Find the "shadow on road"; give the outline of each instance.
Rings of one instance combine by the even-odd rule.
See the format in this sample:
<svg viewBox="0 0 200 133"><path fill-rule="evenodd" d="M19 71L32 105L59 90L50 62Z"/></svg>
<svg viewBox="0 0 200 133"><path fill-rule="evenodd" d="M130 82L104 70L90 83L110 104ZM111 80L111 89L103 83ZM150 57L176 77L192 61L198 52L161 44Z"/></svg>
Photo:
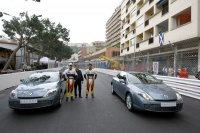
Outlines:
<svg viewBox="0 0 200 133"><path fill-rule="evenodd" d="M49 107L47 108L36 109L32 109L18 110L13 110L13 113L16 113L18 115L25 115L23 116L28 115L41 115L54 113L60 109L57 107Z"/></svg>

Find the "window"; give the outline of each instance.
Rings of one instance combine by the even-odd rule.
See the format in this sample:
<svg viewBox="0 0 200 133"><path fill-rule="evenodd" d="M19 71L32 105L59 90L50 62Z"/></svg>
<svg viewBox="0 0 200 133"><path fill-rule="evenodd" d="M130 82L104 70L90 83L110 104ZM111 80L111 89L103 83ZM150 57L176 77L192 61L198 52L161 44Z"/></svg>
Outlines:
<svg viewBox="0 0 200 133"><path fill-rule="evenodd" d="M136 46L136 48L139 48L139 43L137 43Z"/></svg>
<svg viewBox="0 0 200 133"><path fill-rule="evenodd" d="M157 25L157 34L158 36L159 32L167 32L168 30L168 19L164 21Z"/></svg>
<svg viewBox="0 0 200 133"><path fill-rule="evenodd" d="M137 21L136 26L138 27L144 23L144 16L141 16Z"/></svg>
<svg viewBox="0 0 200 133"><path fill-rule="evenodd" d="M175 26L174 27L176 28L181 26L187 23L191 22L191 8L190 8L186 10L174 17L175 22Z"/></svg>
<svg viewBox="0 0 200 133"><path fill-rule="evenodd" d="M136 13L136 9L134 8L131 12L131 17L134 17Z"/></svg>
<svg viewBox="0 0 200 133"><path fill-rule="evenodd" d="M137 73L131 73L133 74L128 74L128 78L129 82L133 84L138 84L136 83L140 84L142 83L145 84L161 84L161 82L157 79L149 74Z"/></svg>
<svg viewBox="0 0 200 133"><path fill-rule="evenodd" d="M135 38L131 39L131 44L132 46L135 45Z"/></svg>
<svg viewBox="0 0 200 133"><path fill-rule="evenodd" d="M163 4L162 15L166 15L164 14L168 13L169 8L168 5L168 1L167 3Z"/></svg>

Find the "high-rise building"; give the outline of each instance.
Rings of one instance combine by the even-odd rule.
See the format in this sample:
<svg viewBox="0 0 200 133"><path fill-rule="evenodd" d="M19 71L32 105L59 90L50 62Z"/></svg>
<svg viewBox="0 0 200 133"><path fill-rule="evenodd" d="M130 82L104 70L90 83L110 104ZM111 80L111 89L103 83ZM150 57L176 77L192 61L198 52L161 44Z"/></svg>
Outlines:
<svg viewBox="0 0 200 133"><path fill-rule="evenodd" d="M120 29L121 25L120 27L121 23L121 5L119 6L115 9L115 11L109 19L106 24L106 44L109 46L115 46L120 44Z"/></svg>

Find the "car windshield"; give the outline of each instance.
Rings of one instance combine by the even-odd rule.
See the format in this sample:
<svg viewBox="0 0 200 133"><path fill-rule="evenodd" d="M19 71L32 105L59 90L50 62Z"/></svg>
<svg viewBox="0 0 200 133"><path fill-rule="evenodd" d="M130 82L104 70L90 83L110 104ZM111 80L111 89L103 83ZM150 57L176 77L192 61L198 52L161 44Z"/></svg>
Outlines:
<svg viewBox="0 0 200 133"><path fill-rule="evenodd" d="M149 74L141 73L130 73L132 74L128 74L128 78L129 82L131 82L133 84L160 84L161 82L157 79Z"/></svg>
<svg viewBox="0 0 200 133"><path fill-rule="evenodd" d="M27 83L34 82L43 82L48 83L46 82L50 83L48 82L54 82L58 81L59 78L59 74L56 72L41 72L37 73L31 74L27 79L26 78L24 82L29 82Z"/></svg>

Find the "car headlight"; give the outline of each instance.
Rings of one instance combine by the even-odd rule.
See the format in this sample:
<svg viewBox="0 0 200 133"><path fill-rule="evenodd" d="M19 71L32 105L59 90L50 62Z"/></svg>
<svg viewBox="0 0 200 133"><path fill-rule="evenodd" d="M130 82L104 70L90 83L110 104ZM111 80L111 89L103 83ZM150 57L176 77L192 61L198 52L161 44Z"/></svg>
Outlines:
<svg viewBox="0 0 200 133"><path fill-rule="evenodd" d="M58 91L56 90L58 89L52 89L48 91L43 97L47 97L51 96Z"/></svg>
<svg viewBox="0 0 200 133"><path fill-rule="evenodd" d="M13 99L17 98L17 94L16 90L12 90L10 94L10 97Z"/></svg>
<svg viewBox="0 0 200 133"><path fill-rule="evenodd" d="M151 96L146 93L137 93L145 99L148 100L154 100Z"/></svg>
<svg viewBox="0 0 200 133"><path fill-rule="evenodd" d="M181 100L182 98L180 94L178 93L176 93L177 99L177 100Z"/></svg>

